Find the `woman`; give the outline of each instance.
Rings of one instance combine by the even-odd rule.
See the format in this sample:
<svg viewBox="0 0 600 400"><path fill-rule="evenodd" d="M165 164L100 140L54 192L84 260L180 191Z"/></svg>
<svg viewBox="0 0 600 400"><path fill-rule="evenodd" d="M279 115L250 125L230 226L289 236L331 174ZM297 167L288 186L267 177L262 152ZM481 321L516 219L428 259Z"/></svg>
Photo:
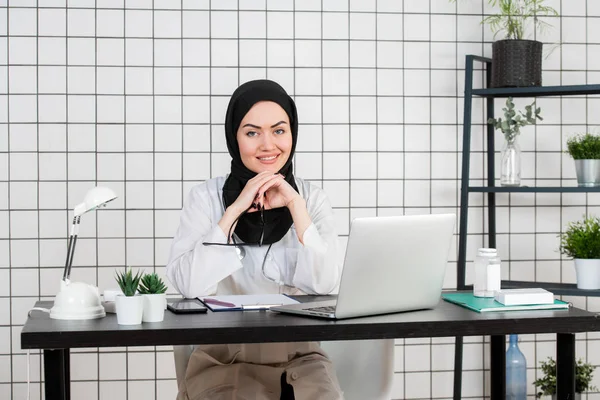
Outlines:
<svg viewBox="0 0 600 400"><path fill-rule="evenodd" d="M180 225L173 242L166 274L172 283L187 299L210 295L286 293L291 294L329 294L339 285L340 272L333 212L324 191L293 176L292 159L297 141L298 122L295 104L280 85L267 79L244 83L233 94L228 107L225 124L226 142L232 159L230 175L209 180L192 188L182 211ZM180 386L178 399L206 399L217 400L250 399L341 399L342 395L332 365L316 342L293 343L239 344L198 346L190 358L185 380Z"/></svg>

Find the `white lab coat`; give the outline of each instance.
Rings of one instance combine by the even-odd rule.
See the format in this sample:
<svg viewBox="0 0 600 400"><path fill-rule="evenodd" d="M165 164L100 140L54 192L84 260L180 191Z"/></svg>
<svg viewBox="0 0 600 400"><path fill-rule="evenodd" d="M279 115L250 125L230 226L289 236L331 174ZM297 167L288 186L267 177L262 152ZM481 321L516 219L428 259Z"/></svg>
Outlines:
<svg viewBox="0 0 600 400"><path fill-rule="evenodd" d="M203 245L203 242L226 243L226 235L218 224L224 213L222 190L226 177L217 177L192 188L182 210L180 225L172 244L167 270L168 279L184 297L191 298L214 294L267 294L274 293L297 294L328 294L337 289L342 271L332 209L323 190L298 178L296 182L300 194L306 201L307 209L312 221L303 236L304 246L300 243L293 225L284 237L273 245L266 256L269 245L244 247L245 255L241 260L235 247ZM279 379L284 371L288 382L294 387L296 399L341 399L342 395L333 368L326 355L315 342L293 343L239 344L198 346L190 359L185 380L179 389L178 399L201 399L222 400L245 399L279 399L280 385Z"/></svg>

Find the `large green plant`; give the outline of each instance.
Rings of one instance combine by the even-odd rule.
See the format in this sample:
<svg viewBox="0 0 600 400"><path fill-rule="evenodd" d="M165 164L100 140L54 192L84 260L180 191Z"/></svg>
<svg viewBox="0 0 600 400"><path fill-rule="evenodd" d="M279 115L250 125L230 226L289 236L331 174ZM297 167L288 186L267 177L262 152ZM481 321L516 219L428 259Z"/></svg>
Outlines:
<svg viewBox="0 0 600 400"><path fill-rule="evenodd" d="M161 278L155 272L150 274L145 274L141 279L139 290L139 294L161 294L166 292L167 287Z"/></svg>
<svg viewBox="0 0 600 400"><path fill-rule="evenodd" d="M583 134L570 137L567 141L567 152L574 160L585 159L600 159L600 136L595 135L588 133Z"/></svg>
<svg viewBox="0 0 600 400"><path fill-rule="evenodd" d="M489 4L494 7L498 6L498 12L485 17L481 22L489 25L495 37L504 31L506 39L525 39L528 24L532 23L536 31L542 32L551 25L546 22L539 20L539 16L558 16L558 12L552 7L545 5L546 0L488 0ZM457 0L449 0L453 2Z"/></svg>
<svg viewBox="0 0 600 400"><path fill-rule="evenodd" d="M130 267L128 270L126 266L124 272L117 271L115 278L125 296L134 296L138 288L140 280L142 276L142 271L138 271L134 276Z"/></svg>
<svg viewBox="0 0 600 400"><path fill-rule="evenodd" d="M600 218L590 216L582 220L569 223L566 231L560 235L560 252L563 254L575 259L600 259Z"/></svg>
<svg viewBox="0 0 600 400"><path fill-rule="evenodd" d="M506 107L503 108L504 114L504 119L500 117L496 119L490 118L487 123L493 125L495 129L499 130L504 134L505 138L508 142L512 141L520 132L520 128L528 125L535 124L536 119L542 120L544 119L540 116L541 108L535 108L535 101L530 105L525 106L526 113L520 111L518 116L515 110L515 105L510 96L506 102Z"/></svg>
<svg viewBox="0 0 600 400"><path fill-rule="evenodd" d="M539 387L540 389L536 395L538 398L542 396L555 395L556 393L556 362L550 356L547 361L540 362L542 371L544 373L543 377L536 380L533 383L536 388ZM578 393L589 391L595 391L599 390L595 386L590 385L593 377L593 372L596 367L586 363L579 359L576 364L576 368L575 372L576 376L576 386L575 391Z"/></svg>
<svg viewBox="0 0 600 400"><path fill-rule="evenodd" d="M487 23L493 32L495 38L500 32L505 32L505 39L524 39L527 26L528 23L532 22L535 30L542 31L550 26L547 22L538 19L539 16L558 16L558 12L550 6L544 6L545 0L488 0L492 6L498 5L499 9L499 13L484 18L483 23Z"/></svg>

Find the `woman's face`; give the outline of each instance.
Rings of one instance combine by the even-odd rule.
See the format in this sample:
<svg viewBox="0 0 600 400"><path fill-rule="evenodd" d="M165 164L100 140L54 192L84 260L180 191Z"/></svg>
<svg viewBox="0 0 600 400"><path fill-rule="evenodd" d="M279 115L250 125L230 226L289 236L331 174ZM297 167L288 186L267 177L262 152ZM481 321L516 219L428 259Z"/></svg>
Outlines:
<svg viewBox="0 0 600 400"><path fill-rule="evenodd" d="M255 104L243 118L237 132L237 139L241 158L244 165L250 170L256 173L267 171L277 173L286 163L290 155L292 147L292 134L288 115L277 103L269 101L262 101Z"/></svg>

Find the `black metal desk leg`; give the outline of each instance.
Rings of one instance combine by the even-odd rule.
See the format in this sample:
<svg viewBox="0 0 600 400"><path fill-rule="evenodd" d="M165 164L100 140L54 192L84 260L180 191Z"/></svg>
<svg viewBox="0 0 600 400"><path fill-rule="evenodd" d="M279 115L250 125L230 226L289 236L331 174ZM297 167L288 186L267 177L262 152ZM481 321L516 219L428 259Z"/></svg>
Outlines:
<svg viewBox="0 0 600 400"><path fill-rule="evenodd" d="M455 339L455 353L454 376L454 385L453 400L461 400L462 388L462 373L463 351L463 337L458 335Z"/></svg>
<svg viewBox="0 0 600 400"><path fill-rule="evenodd" d="M490 354L491 397L491 400L505 400L506 396L506 340L505 335L491 335Z"/></svg>
<svg viewBox="0 0 600 400"><path fill-rule="evenodd" d="M557 399L573 400L575 395L575 334L571 334L557 333Z"/></svg>
<svg viewBox="0 0 600 400"><path fill-rule="evenodd" d="M70 353L69 349L56 349L54 350L44 350L44 368L45 390L45 398L55 400L70 400Z"/></svg>

